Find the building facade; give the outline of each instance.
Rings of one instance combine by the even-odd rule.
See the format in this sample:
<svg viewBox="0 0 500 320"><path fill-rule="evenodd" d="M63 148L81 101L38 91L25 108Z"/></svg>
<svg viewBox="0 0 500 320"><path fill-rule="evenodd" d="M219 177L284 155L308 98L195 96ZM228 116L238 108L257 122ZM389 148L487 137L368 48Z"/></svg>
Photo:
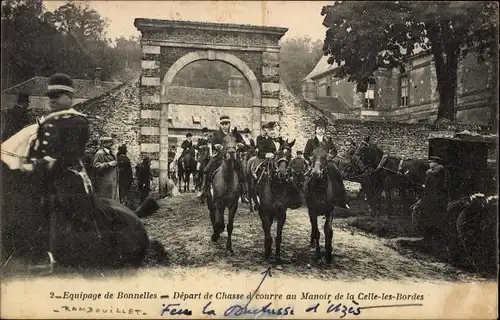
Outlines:
<svg viewBox="0 0 500 320"><path fill-rule="evenodd" d="M49 99L46 95L48 79L47 77L34 77L30 79L5 90L1 93L1 110L9 109L16 105L18 95L21 93L29 95L30 105L29 109L33 109L34 113L43 112L49 109ZM77 79L73 79L75 90L74 104L76 105L85 101L101 95L111 90L121 84L120 82L101 81L101 75L100 68L96 68L94 80Z"/></svg>
<svg viewBox="0 0 500 320"><path fill-rule="evenodd" d="M424 123L434 121L437 117L437 111L439 103L439 94L437 90L437 80L433 56L422 51L410 59L405 73L401 73L398 69L379 69L375 74L375 84L368 87L365 93L357 92L355 83L332 76L337 66L326 63L329 57L324 56L307 77L302 80L302 94L304 98L314 105L332 114L338 118L414 123ZM487 125L492 117L492 109L497 106L496 80L498 76L497 67L493 60L478 63L477 56L470 54L459 62L457 78L456 106L457 110L456 121L480 125ZM348 111L342 111L338 106L338 101L342 102L343 108L347 107Z"/></svg>

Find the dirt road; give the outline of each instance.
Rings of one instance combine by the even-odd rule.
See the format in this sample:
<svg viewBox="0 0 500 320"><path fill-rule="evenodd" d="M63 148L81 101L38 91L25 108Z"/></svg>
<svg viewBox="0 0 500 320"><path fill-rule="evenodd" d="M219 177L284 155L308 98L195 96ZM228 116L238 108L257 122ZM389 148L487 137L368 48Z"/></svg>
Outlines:
<svg viewBox="0 0 500 320"><path fill-rule="evenodd" d="M356 281L367 279L374 280L427 281L482 281L480 277L463 271L434 259L403 253L395 248L395 241L364 233L350 226L353 216L363 214L364 207L363 203L356 203L351 206L350 216L338 217L334 218L334 262L331 266L315 265L309 266L313 254L309 249L310 224L306 208L288 211L286 224L284 229L282 254L285 261L282 272L292 276L311 278L351 280ZM195 200L195 194L189 193L173 198L160 200L162 207L155 215L143 220L151 237L159 240L165 245L169 256L169 266L174 267L205 267L216 268L226 272L260 271L268 265L263 259L263 233L260 220L257 213L250 213L246 204L241 205L236 216L233 234L234 257L227 254L225 249L226 233L224 232L218 243L211 243L210 238L212 229L207 208ZM324 247L323 233L320 241ZM320 218L320 230L322 230L322 218Z"/></svg>

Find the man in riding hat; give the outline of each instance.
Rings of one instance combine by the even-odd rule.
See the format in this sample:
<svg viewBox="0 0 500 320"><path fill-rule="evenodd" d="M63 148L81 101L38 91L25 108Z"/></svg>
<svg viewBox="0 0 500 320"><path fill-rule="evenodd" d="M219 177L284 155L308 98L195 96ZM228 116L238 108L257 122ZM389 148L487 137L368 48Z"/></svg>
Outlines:
<svg viewBox="0 0 500 320"><path fill-rule="evenodd" d="M305 147L304 152L304 157L308 162L312 162L311 161L313 154L312 154L315 149L323 141L328 153L334 158L337 154L337 150L334 144L332 138L325 136L326 130L328 123L325 119L321 118L314 121L315 129L315 134L314 138L308 140Z"/></svg>
<svg viewBox="0 0 500 320"><path fill-rule="evenodd" d="M307 141L304 152L304 158L311 164L314 151L322 142L328 153L329 161L337 156L337 150L331 137L325 136L326 130L328 123L325 119L321 118L314 121L315 129L315 136ZM335 205L345 208L348 208L346 191L341 174L336 165L331 161L327 162L333 169L335 183L337 187L335 191ZM310 178L310 173L306 173L304 188L305 187L306 189Z"/></svg>
<svg viewBox="0 0 500 320"><path fill-rule="evenodd" d="M256 146L255 143L254 139L252 138L251 133L249 128L245 128L243 132L243 139L245 142L245 146L243 150L245 152L250 152L254 151Z"/></svg>
<svg viewBox="0 0 500 320"><path fill-rule="evenodd" d="M258 152L256 157L262 161L256 161L258 163L262 162L265 158L273 158L275 153L279 150L280 146L279 133L279 126L277 122L272 121L262 126L264 134L259 137L257 144Z"/></svg>
<svg viewBox="0 0 500 320"><path fill-rule="evenodd" d="M40 175L43 182L49 184L43 187L41 193L33 196L40 198L40 206L33 209L42 214L59 210L76 210L87 203L87 197L71 197L69 202L65 194L61 193L57 185L64 185L62 172L68 169L76 173L88 193L92 193L92 185L81 160L85 152L86 144L89 138L89 124L87 116L78 112L72 108L75 91L72 80L67 74L54 74L49 78L47 92L50 102L51 113L41 118L38 123L25 128L2 144L2 161L11 169L18 169L34 176ZM39 226L37 233L32 235L31 245L35 255L32 262L38 263L47 251L52 265L53 260L50 247L52 243L49 230L49 218L46 224ZM54 179L44 179L48 172L53 172ZM11 155L5 153L4 157L4 151L8 151ZM66 206L71 204L72 208ZM70 214L77 214L75 211Z"/></svg>
<svg viewBox="0 0 500 320"><path fill-rule="evenodd" d="M189 131L186 135L186 140L182 142L181 147L183 150L179 158L179 162L182 162L183 158L187 153L190 148L192 148L193 144L192 139L192 135Z"/></svg>
<svg viewBox="0 0 500 320"><path fill-rule="evenodd" d="M214 154L211 158L204 170L202 185L200 193L198 194L198 198L201 198L207 194L210 185L210 181L211 176L216 169L221 165L223 158L222 159L223 141L224 137L230 133L230 124L231 124L229 116L224 115L220 117L220 125L219 129L213 135L210 144ZM236 161L235 170L238 175L239 180L242 188L242 194L246 194L246 186L244 182L244 174L239 161Z"/></svg>

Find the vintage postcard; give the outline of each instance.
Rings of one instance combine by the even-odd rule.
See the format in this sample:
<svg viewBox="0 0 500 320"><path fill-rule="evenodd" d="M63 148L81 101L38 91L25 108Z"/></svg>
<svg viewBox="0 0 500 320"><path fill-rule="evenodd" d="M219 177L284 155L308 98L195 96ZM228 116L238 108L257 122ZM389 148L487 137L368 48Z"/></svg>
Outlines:
<svg viewBox="0 0 500 320"><path fill-rule="evenodd" d="M1 319L218 319L222 318L359 319L498 319L498 178L498 3L490 1L79 1L11 0L2 2L1 202Z"/></svg>

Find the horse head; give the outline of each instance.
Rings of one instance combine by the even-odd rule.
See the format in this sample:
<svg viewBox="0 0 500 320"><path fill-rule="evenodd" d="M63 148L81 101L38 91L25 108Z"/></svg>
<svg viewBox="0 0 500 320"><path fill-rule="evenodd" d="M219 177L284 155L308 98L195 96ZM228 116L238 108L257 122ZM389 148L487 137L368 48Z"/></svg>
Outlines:
<svg viewBox="0 0 500 320"><path fill-rule="evenodd" d="M222 144L224 148L225 154L227 160L232 159L236 159L236 153L239 148L238 144L242 143L238 141L238 137L241 137L238 132L236 127L235 127L232 132L228 133L223 139Z"/></svg>
<svg viewBox="0 0 500 320"><path fill-rule="evenodd" d="M313 150L313 154L312 161L313 165L312 172L311 172L313 176L317 178L321 177L324 171L324 170L327 166L328 160L328 156L329 154L327 150L326 145L322 142Z"/></svg>
<svg viewBox="0 0 500 320"><path fill-rule="evenodd" d="M351 164L360 168L370 167L374 170L381 160L383 155L383 151L376 145L370 142L370 136L366 136L355 148L355 150L352 154L351 159Z"/></svg>
<svg viewBox="0 0 500 320"><path fill-rule="evenodd" d="M296 141L295 139L291 141L281 139L280 143L281 145L279 150L277 151L276 156L277 161L276 161L278 176L281 179L286 177L286 175L287 169L292 157L292 148L294 145Z"/></svg>

